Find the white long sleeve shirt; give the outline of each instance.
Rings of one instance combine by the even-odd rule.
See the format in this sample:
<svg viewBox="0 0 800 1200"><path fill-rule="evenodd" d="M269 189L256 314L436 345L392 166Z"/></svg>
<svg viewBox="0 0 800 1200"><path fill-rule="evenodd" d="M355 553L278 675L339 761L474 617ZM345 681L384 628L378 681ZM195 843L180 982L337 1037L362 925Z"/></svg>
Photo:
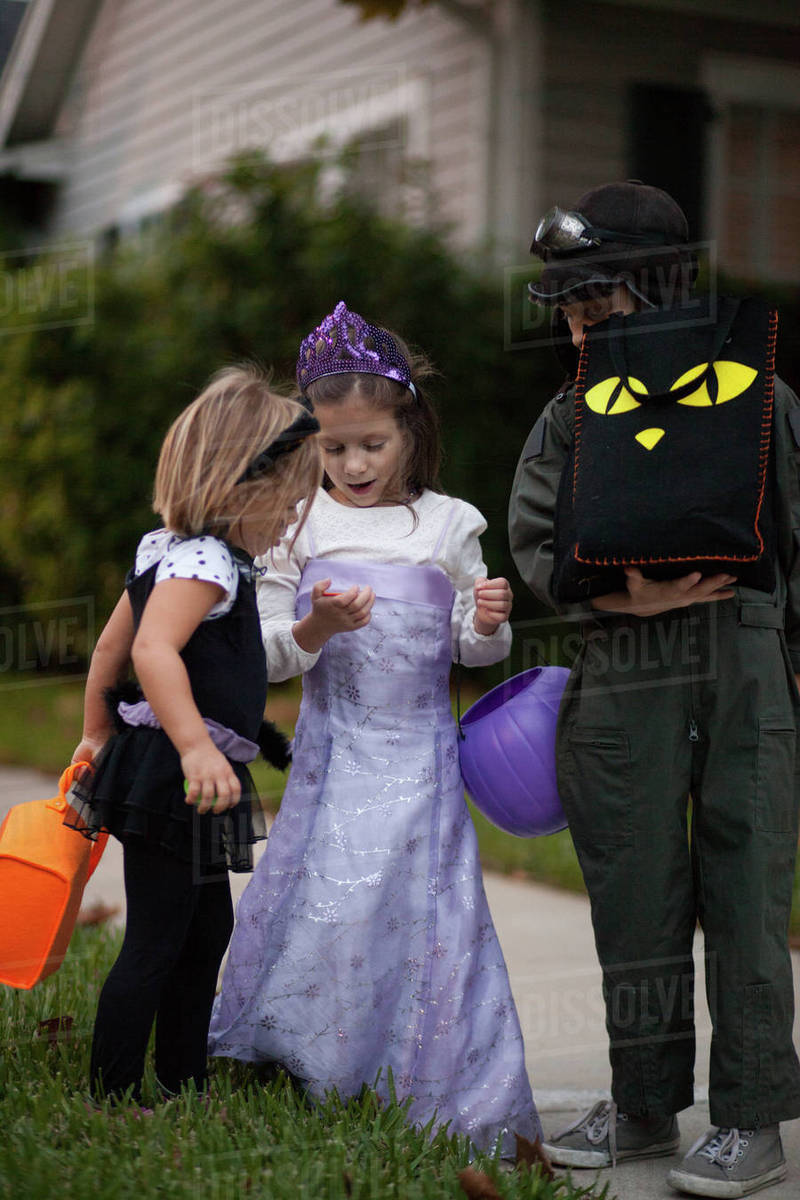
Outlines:
<svg viewBox="0 0 800 1200"><path fill-rule="evenodd" d="M316 494L309 517L289 555L293 526L276 549L256 562L267 571L257 582L258 603L270 681L278 682L313 668L320 654L303 651L292 635L298 586L305 565L311 558L344 559L413 565L435 565L441 568L453 584L455 595L451 621L453 658L469 666L487 665L505 659L511 647L511 628L506 621L490 636L480 635L474 628L475 609L473 587L476 578L487 576L478 538L488 526L478 510L465 501L426 490L411 504L418 517L416 528L408 508L402 505L361 508L339 504L322 488Z"/></svg>

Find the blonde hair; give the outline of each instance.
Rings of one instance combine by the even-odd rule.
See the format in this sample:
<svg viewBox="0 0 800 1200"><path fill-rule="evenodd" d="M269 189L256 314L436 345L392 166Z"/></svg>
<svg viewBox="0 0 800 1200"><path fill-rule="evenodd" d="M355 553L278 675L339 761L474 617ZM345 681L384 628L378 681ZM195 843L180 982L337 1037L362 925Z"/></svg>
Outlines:
<svg viewBox="0 0 800 1200"><path fill-rule="evenodd" d="M266 489L271 493L273 520L269 531L272 541L276 541L291 497L299 489L309 496L319 487L322 472L316 436L306 438L296 450L282 456L266 475L236 483L255 457L303 412L301 405L271 389L269 376L255 364L243 364L218 370L201 393L173 422L162 445L155 478L153 510L161 515L168 530L187 538L207 532L224 539L236 521L247 515L252 505L263 503Z"/></svg>

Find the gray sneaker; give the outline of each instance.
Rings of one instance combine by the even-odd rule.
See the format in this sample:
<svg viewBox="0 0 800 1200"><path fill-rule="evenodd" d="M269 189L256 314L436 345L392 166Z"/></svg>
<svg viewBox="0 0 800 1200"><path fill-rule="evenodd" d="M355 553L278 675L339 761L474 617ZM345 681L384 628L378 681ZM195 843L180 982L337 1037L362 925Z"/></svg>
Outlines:
<svg viewBox="0 0 800 1200"><path fill-rule="evenodd" d="M713 1197L743 1197L782 1180L787 1172L778 1125L774 1124L756 1129L745 1129L713 1127L694 1144L680 1165L669 1172L668 1181L674 1188L689 1195Z"/></svg>
<svg viewBox="0 0 800 1200"><path fill-rule="evenodd" d="M558 1165L582 1168L612 1167L619 1161L663 1156L674 1152L679 1146L678 1124L675 1116L647 1118L636 1118L620 1112L612 1101L600 1101L572 1125L543 1144L543 1148L552 1162Z"/></svg>

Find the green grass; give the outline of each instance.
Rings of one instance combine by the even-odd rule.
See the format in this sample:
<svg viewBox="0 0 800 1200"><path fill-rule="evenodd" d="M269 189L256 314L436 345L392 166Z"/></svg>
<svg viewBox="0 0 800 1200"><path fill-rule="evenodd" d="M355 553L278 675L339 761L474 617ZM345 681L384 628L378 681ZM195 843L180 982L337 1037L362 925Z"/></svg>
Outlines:
<svg viewBox="0 0 800 1200"><path fill-rule="evenodd" d="M546 883L573 891L586 891L570 834L567 830L535 839L514 837L499 830L481 815L468 800L477 832L482 866L486 869L511 874L517 877Z"/></svg>
<svg viewBox="0 0 800 1200"><path fill-rule="evenodd" d="M0 713L0 762L32 766L56 774L63 769L78 741L81 727L83 688L80 680L8 689ZM580 891L584 890L582 878L568 831L539 839L520 839L501 833L471 807L477 830L484 867ZM299 681L271 687L266 714L288 733L293 729L300 697ZM266 807L271 811L277 811L285 783L285 775L259 760L250 769ZM481 693L469 680L462 681L462 710L466 710Z"/></svg>
<svg viewBox="0 0 800 1200"><path fill-rule="evenodd" d="M57 774L67 765L79 739L82 725L83 691L84 683L82 679L60 681L36 682L26 679L16 683L7 676L1 676L2 696L0 703L0 763L29 766Z"/></svg>
<svg viewBox="0 0 800 1200"><path fill-rule="evenodd" d="M27 681L18 686L5 682L0 707L0 763L34 768L57 776L68 763L80 737L83 705L83 679L32 684ZM267 807L277 811L285 782L285 775L259 760L253 765L252 773ZM279 694L274 704L275 712L269 714L288 732L293 727L298 701L291 691L285 697Z"/></svg>
<svg viewBox="0 0 800 1200"><path fill-rule="evenodd" d="M154 1196L188 1200L252 1200L263 1196L275 1200L337 1200L349 1197L358 1200L436 1200L463 1196L457 1175L470 1161L466 1142L440 1131L434 1138L405 1124L403 1107L380 1104L370 1090L347 1102L334 1098L313 1107L284 1074L263 1083L252 1069L222 1059L213 1065L208 1101L190 1092L142 1117L132 1105L91 1107L86 1101L91 1030L99 987L117 951L121 934L79 927L61 969L30 992L0 988L0 1195L19 1200L106 1198L141 1200ZM500 1196L509 1200L573 1200L595 1194L563 1180L548 1182L525 1168L505 1174L493 1159L479 1158L473 1165L491 1175ZM53 1044L37 1032L40 1020L72 1016L71 1036ZM154 1085L150 1066L144 1093Z"/></svg>
<svg viewBox="0 0 800 1200"><path fill-rule="evenodd" d="M79 738L82 715L83 685L79 679L16 687L6 685L0 712L0 763L32 766L51 773L59 773L67 763ZM533 839L521 839L505 834L494 827L470 805L478 836L482 865L487 869L580 892L585 890L569 831ZM272 685L266 714L288 733L294 728L300 696L300 681L294 680L286 684ZM271 811L277 811L285 782L285 775L259 760L252 767L252 773L265 805ZM794 879L794 896L790 927L793 945L800 945L800 866ZM462 712L482 694L467 677L462 682Z"/></svg>

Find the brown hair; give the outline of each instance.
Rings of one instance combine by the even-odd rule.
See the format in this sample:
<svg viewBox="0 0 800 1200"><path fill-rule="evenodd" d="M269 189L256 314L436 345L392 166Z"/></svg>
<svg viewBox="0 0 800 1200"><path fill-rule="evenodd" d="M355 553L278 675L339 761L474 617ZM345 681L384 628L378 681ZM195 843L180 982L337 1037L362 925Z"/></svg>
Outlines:
<svg viewBox="0 0 800 1200"><path fill-rule="evenodd" d="M342 373L323 376L312 382L306 391L314 406L339 403L355 393L380 411L391 413L406 441L406 453L398 495L389 498L400 503L407 502L409 492L417 493L426 488L440 492L439 474L441 461L440 426L438 416L421 385L437 372L425 355L413 350L395 333L385 329L408 362L416 396L404 384L385 376L362 372Z"/></svg>
<svg viewBox="0 0 800 1200"><path fill-rule="evenodd" d="M297 449L281 457L266 475L237 484L246 467L303 411L299 403L271 390L269 375L253 363L223 368L214 375L199 396L176 419L166 434L157 465L153 503L154 511L161 514L168 529L187 538L206 532L224 539L235 522L247 514L253 504L263 503L266 488L272 501L273 523L270 534L277 536L292 493L299 487L312 496L319 485L322 472L316 436L306 438Z"/></svg>

